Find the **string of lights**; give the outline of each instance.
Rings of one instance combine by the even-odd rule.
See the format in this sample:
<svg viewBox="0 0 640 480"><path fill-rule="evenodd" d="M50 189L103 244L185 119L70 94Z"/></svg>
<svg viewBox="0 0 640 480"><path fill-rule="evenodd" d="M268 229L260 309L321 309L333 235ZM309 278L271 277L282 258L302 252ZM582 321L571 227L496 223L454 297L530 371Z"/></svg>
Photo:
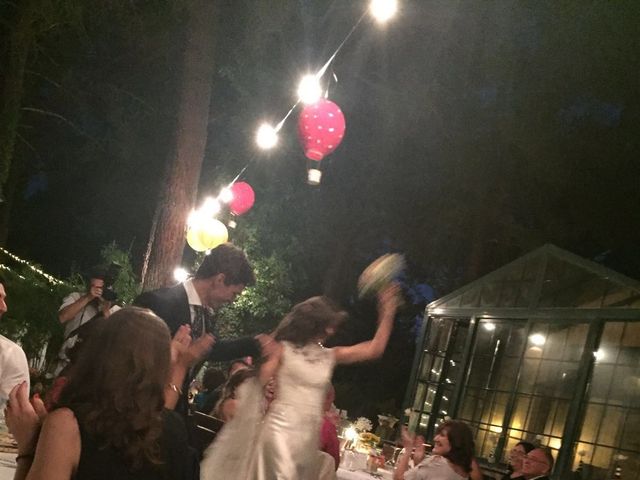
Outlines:
<svg viewBox="0 0 640 480"><path fill-rule="evenodd" d="M49 274L30 262L21 258L2 247L0 247L0 252L4 254L14 261L29 268L29 269L46 279L50 283L56 285L63 284L67 283ZM0 268L7 270L12 271L9 267L3 264L0 264ZM20 278L25 279L21 275Z"/></svg>

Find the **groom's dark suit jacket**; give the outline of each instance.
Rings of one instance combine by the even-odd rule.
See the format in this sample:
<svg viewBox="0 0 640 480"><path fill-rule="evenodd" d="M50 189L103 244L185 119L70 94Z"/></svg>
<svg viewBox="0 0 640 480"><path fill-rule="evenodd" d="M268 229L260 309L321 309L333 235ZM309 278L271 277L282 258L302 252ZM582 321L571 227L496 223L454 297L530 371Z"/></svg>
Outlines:
<svg viewBox="0 0 640 480"><path fill-rule="evenodd" d="M173 336L181 325L191 323L191 313L186 291L183 284L172 287L145 292L135 299L134 305L141 307L148 308L165 321ZM260 345L253 337L246 337L233 340L223 340L217 339L207 359L214 361L227 361L242 357L249 356L256 358L260 356ZM206 323L206 331L215 335L215 321L212 317Z"/></svg>

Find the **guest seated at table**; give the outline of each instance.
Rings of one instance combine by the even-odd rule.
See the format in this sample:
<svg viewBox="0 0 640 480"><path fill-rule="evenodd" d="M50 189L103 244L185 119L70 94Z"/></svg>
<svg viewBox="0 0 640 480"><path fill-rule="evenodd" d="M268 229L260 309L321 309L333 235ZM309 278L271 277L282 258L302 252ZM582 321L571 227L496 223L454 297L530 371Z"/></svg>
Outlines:
<svg viewBox="0 0 640 480"><path fill-rule="evenodd" d="M394 480L460 480L467 479L472 469L471 465L473 456L473 438L472 433L468 426L462 422L451 420L442 423L438 428L435 435L431 455L425 458L424 453L424 438L420 436L416 437L403 429L403 439L404 451L398 459L394 475ZM415 467L410 469L408 465L415 447L414 460Z"/></svg>
<svg viewBox="0 0 640 480"><path fill-rule="evenodd" d="M537 447L526 454L523 459L522 473L525 480L549 480L550 473L553 469L554 459L549 448L545 447Z"/></svg>
<svg viewBox="0 0 640 480"><path fill-rule="evenodd" d="M202 390L194 397L194 406L196 411L208 414L214 409L220 396L222 389L217 389L223 386L226 381L225 373L221 370L216 368L208 368L204 373L202 379Z"/></svg>
<svg viewBox="0 0 640 480"><path fill-rule="evenodd" d="M224 386L222 396L218 402L212 413L212 415L226 422L230 421L235 415L237 403L236 391L241 384L248 379L256 376L255 370L247 368L236 371L229 379L228 379Z"/></svg>
<svg viewBox="0 0 640 480"><path fill-rule="evenodd" d="M181 418L163 407L175 405L179 392L175 392L185 371L214 341L205 336L191 343L187 325L181 328L172 341L165 322L148 310L137 308L126 308L112 315L98 334L91 336L65 386L55 409L45 417L39 437L40 419L28 398L28 392L24 383L12 390L7 411L7 423L18 444L16 480L37 480L134 479L155 480L165 479L192 480L198 477L197 460L187 444L187 434ZM174 392L172 400L167 390Z"/></svg>
<svg viewBox="0 0 640 480"><path fill-rule="evenodd" d="M516 444L509 453L509 465L510 473L504 476L502 480L525 480L522 471L523 460L526 455L536 447L530 442L523 441Z"/></svg>

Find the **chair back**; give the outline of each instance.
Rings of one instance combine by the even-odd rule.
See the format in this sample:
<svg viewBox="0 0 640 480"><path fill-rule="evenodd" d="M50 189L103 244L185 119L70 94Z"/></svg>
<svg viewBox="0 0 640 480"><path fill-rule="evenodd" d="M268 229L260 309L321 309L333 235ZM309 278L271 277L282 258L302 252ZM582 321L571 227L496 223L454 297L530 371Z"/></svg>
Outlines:
<svg viewBox="0 0 640 480"><path fill-rule="evenodd" d="M198 452L200 459L204 451L213 441L224 424L224 423L221 419L199 412L195 412L189 417L190 423L191 444Z"/></svg>

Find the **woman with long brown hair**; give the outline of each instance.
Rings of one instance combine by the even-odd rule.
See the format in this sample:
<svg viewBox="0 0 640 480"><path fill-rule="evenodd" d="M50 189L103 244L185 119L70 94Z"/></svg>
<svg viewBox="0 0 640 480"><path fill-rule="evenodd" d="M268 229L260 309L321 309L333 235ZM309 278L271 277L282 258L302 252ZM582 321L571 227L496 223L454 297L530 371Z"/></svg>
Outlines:
<svg viewBox="0 0 640 480"><path fill-rule="evenodd" d="M8 423L14 427L20 453L16 478L32 480L134 479L138 480L191 479L196 475L195 458L188 447L186 430L179 416L164 407L176 402L165 398L166 390L178 390L179 378L194 358L187 355L188 333L184 328L176 335L182 346L172 352L169 330L161 319L148 310L130 307L116 312L90 338L69 378L55 409L45 418L40 435L28 428L29 418L33 424L35 412L29 408L24 387L19 387L12 392ZM214 340L209 339L199 344L212 344Z"/></svg>
<svg viewBox="0 0 640 480"><path fill-rule="evenodd" d="M266 348L269 357L261 366L255 382L248 381L239 387L238 412L233 420L226 425L207 452L201 466L201 480L212 480L223 478L230 480L310 480L318 477L320 466L319 442L324 400L335 365L371 360L380 357L385 349L391 332L398 303L399 288L392 284L378 293L378 326L373 339L355 345L325 348L323 342L333 335L346 316L327 297L314 297L294 306L276 329L275 342ZM258 422L259 415L257 405L262 396L262 387L272 376L276 376L277 394L262 422ZM253 441L250 455L246 455L246 445Z"/></svg>
<svg viewBox="0 0 640 480"><path fill-rule="evenodd" d="M424 438L420 436L415 436L407 433L406 428L403 432L404 451L397 461L393 480L461 480L469 478L472 468L474 444L471 430L464 422L453 420L447 420L437 427L434 437L434 445L430 456L424 458ZM415 447L414 459L415 467L409 469L409 461Z"/></svg>

